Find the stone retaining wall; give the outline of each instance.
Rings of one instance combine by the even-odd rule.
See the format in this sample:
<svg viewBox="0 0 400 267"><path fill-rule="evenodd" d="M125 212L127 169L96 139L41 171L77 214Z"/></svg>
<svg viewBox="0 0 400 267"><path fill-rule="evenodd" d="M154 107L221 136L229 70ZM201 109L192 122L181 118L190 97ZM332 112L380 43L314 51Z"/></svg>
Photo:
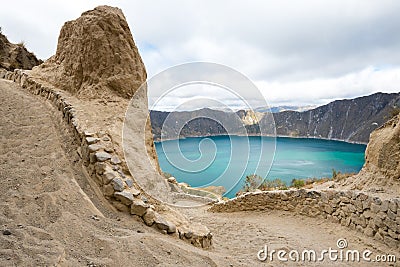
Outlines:
<svg viewBox="0 0 400 267"><path fill-rule="evenodd" d="M400 198L396 198L388 200L382 200L377 197L373 197L361 192L328 190L321 191L300 189L301 190L267 191L252 193L247 193L236 198L227 201L214 204L209 210L215 212L257 211L270 210L282 210L294 212L298 214L314 217L324 218L351 228L383 242L389 246L395 248L400 248Z"/></svg>
<svg viewBox="0 0 400 267"><path fill-rule="evenodd" d="M40 95L49 101L60 111L65 121L71 128L76 141L79 145L77 147L77 152L82 159L84 165L91 178L95 181L100 188L105 198L109 200L112 205L122 212L128 212L133 215L140 217L146 225L155 227L161 231L168 234L175 235L184 240L196 246L206 248L211 246L212 236L210 232L205 233L185 228L187 227L178 228L172 223L168 221L160 214L156 210L157 203L150 204L151 197L147 196L137 187L131 175L123 172L122 169L127 169L124 159L120 159L114 152L114 144L110 135L105 131L100 131L95 133L87 131L80 126L74 107L67 101L63 92L43 85L36 81L26 72L22 70L15 70L12 72L0 69L0 78L11 80L18 84L23 88L36 95Z"/></svg>

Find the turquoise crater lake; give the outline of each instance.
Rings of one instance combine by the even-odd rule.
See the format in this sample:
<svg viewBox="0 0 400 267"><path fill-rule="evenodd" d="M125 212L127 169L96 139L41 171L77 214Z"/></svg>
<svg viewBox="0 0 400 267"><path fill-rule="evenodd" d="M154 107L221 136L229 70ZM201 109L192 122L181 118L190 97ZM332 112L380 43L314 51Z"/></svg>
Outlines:
<svg viewBox="0 0 400 267"><path fill-rule="evenodd" d="M155 142L156 149L162 171L172 174L178 181L187 183L194 187L199 187L211 185L221 185L227 189L225 196L231 198L242 188L247 175L255 173L264 177L271 165L267 163L273 159L271 167L266 179L271 180L279 178L289 185L293 178L332 177L332 168L343 173L359 171L364 163L365 145L336 141L316 139L276 137L276 147L274 159L271 155L274 145L274 139L269 137L262 137L254 136L250 137L236 136L216 136L214 137L196 137L159 142ZM204 157L204 161L198 160ZM221 176L225 178L216 179ZM233 144L236 149L232 149Z"/></svg>

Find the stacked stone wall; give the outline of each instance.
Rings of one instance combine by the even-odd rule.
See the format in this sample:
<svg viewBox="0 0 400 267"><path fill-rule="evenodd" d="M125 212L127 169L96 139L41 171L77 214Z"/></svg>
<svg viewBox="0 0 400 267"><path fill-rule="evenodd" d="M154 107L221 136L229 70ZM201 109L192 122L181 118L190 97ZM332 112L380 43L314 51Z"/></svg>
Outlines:
<svg viewBox="0 0 400 267"><path fill-rule="evenodd" d="M71 128L75 139L78 145L75 149L81 158L84 166L90 177L96 182L104 196L118 211L130 213L135 216L139 216L147 226L154 227L167 234L175 235L184 240L196 246L206 248L211 247L212 235L210 232L206 233L198 233L194 230L187 227L177 228L175 224L165 219L162 215L158 213L156 208L159 204L138 187L131 174L121 171L128 169L124 160L119 158L114 149L116 145L113 141L112 137L106 130L102 130L95 133L83 128L78 120L83 118L78 118L74 106L67 101L64 92L52 87L45 86L28 75L28 72L21 70L8 71L0 68L0 79L5 79L13 81L31 93L37 95L41 96L53 104L60 112L64 120Z"/></svg>
<svg viewBox="0 0 400 267"><path fill-rule="evenodd" d="M362 192L330 190L309 190L301 189L299 190L264 191L262 192L248 193L227 201L214 204L209 210L213 212L261 211L268 210L284 210L311 217L323 218L343 225L349 227L366 235L377 239L394 248L400 248L400 198L382 200L378 197L374 197Z"/></svg>

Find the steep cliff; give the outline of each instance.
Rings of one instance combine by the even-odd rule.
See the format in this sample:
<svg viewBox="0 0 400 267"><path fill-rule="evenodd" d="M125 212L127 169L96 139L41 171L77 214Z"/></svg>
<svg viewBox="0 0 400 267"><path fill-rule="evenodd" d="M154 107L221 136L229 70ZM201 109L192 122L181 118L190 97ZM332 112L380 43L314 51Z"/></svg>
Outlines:
<svg viewBox="0 0 400 267"><path fill-rule="evenodd" d="M194 136L199 136L222 135L227 134L228 123L231 129L239 128L240 124L239 117L232 113L205 108L203 109L193 111L171 112L151 111L150 116L152 124L152 130L156 139L161 139L161 133L167 138L172 138L177 136L181 137ZM179 126L185 126L181 129ZM183 123L175 123L177 122L185 122Z"/></svg>
<svg viewBox="0 0 400 267"><path fill-rule="evenodd" d="M400 189L400 115L397 115L382 126L371 133L370 140L367 147L365 157L366 161L361 171L355 176L349 178L344 184L347 187L353 189L362 189L377 192L389 193L398 196Z"/></svg>
<svg viewBox="0 0 400 267"><path fill-rule="evenodd" d="M273 113L277 135L299 137L309 137L333 139L355 142L367 143L371 132L380 126L390 117L392 112L396 107L400 107L400 93L394 94L377 93L372 95L348 100L338 100L317 108L303 112L289 111L285 111L277 113ZM249 135L256 135L260 133L256 123L267 118L261 113L241 110L235 113L219 111L207 109L200 110L183 112L173 112L151 111L152 130L156 139L160 138L161 130L163 128L163 134L170 136L172 132L170 125L164 125L164 122L167 117L173 118L172 121L184 121L188 122L180 133L180 137L191 136L204 136L224 134L227 133L223 129L226 125L217 122L209 118L215 118L221 121L235 121L235 123L228 123L232 133L236 133L235 129L244 125Z"/></svg>
<svg viewBox="0 0 400 267"><path fill-rule="evenodd" d="M5 35L0 32L0 68L3 68L7 70L22 69L31 69L35 66L43 62L35 57L35 55L27 50L23 43L15 44L10 43Z"/></svg>
<svg viewBox="0 0 400 267"><path fill-rule="evenodd" d="M62 28L59 36L56 54L35 70L36 74L57 87L70 92L79 97L101 98L110 93L126 98L131 97L146 79L146 72L124 15L120 9L106 6L100 6L92 10L85 12L78 19L66 22Z"/></svg>
<svg viewBox="0 0 400 267"><path fill-rule="evenodd" d="M383 124L390 116L390 114L394 107L400 107L400 94L389 94L377 93L372 95L348 100L341 100L332 102L328 104L309 111L301 112L287 111L274 114L275 121L278 135L291 136L299 136L324 138L367 143L370 133L379 126Z"/></svg>

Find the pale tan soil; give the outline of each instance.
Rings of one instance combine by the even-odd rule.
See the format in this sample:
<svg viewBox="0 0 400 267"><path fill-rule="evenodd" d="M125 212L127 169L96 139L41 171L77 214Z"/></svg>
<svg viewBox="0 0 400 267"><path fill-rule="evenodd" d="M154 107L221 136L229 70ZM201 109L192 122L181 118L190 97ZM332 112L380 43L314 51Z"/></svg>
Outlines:
<svg viewBox="0 0 400 267"><path fill-rule="evenodd" d="M213 253L232 256L232 261L239 263L233 266L311 266L369 266L389 266L389 264L383 264L360 262L361 263L332 262L327 260L322 263L309 263L291 262L281 263L275 260L272 265L271 262L260 262L257 258L257 252L267 245L270 250L274 249L276 250L283 249L287 251L294 250L301 251L307 249L312 249L318 252L324 249L337 249L336 243L338 239L345 238L348 243L348 249L356 249L360 251L367 249L371 250L374 255L391 253L399 257L400 252L390 248L356 231L325 220L311 218L283 211L272 211L221 213L212 213L208 212L204 209L183 209L182 212L186 214L191 218L204 224L214 233L214 244Z"/></svg>
<svg viewBox="0 0 400 267"><path fill-rule="evenodd" d="M91 262L99 266L215 266L215 262L207 257L207 253L173 237L161 234L157 231L146 226L129 215L114 211L102 197L98 197L83 172L75 150L68 152L71 140L57 111L39 97L31 95L12 83L0 79L0 108L1 112L0 121L1 150L0 157L0 230L9 229L12 235L4 235L0 231L0 266L53 266L58 264L62 266L85 266ZM93 215L97 215L98 220L92 219ZM65 142L69 147L64 147Z"/></svg>
<svg viewBox="0 0 400 267"><path fill-rule="evenodd" d="M400 193L400 115L397 115L388 121L381 127L371 133L369 142L366 149L365 156L366 161L361 171L357 174L337 183L337 188L341 189L362 190L374 195L376 195L384 199L387 198L399 197Z"/></svg>
<svg viewBox="0 0 400 267"><path fill-rule="evenodd" d="M136 220L132 216L115 211L102 196L97 194L81 167L81 163L73 147L73 141L58 111L38 96L33 96L11 82L0 80L0 134L1 138L0 169L0 230L10 229L12 235L4 235L0 231L0 266L87 266L92 263L98 266L279 266L278 261L271 264L258 262L255 254L266 245L274 248L323 250L321 249L336 248L336 239L346 237L350 249L369 249L376 253L399 253L355 231L327 221L298 216L285 212L267 212L208 213L204 208L179 210L195 221L207 225L214 235L214 247L208 250L197 249L175 237L164 235ZM315 266L326 266L329 262L315 264ZM389 266L384 264L370 264L370 266ZM344 266L348 264L337 262L337 266ZM358 266L367 266L364 262ZM284 264L290 266L295 264Z"/></svg>

